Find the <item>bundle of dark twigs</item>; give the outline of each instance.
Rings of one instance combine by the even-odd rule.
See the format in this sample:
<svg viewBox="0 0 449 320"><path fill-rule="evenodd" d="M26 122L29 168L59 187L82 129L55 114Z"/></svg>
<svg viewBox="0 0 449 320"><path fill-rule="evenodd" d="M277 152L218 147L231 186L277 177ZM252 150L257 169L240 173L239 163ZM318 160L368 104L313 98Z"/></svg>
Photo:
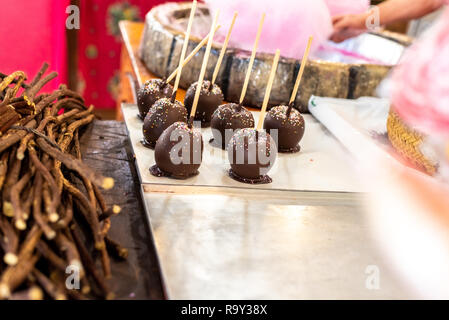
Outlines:
<svg viewBox="0 0 449 320"><path fill-rule="evenodd" d="M81 161L79 134L81 128L93 121L92 107L86 108L82 96L61 85L55 92L38 94L42 87L58 75L54 72L43 77L49 65L45 64L33 80L27 84L24 72L15 72L10 75L0 74L0 257L0 299L36 299L42 297L57 299L110 298L114 297L105 280L111 276L109 253L118 258L126 258L128 251L108 237L111 216L120 212L120 206L108 207L100 190L113 188L114 180L96 173ZM73 279L74 286L67 286L68 275L79 276L80 288L76 288L77 279Z"/></svg>

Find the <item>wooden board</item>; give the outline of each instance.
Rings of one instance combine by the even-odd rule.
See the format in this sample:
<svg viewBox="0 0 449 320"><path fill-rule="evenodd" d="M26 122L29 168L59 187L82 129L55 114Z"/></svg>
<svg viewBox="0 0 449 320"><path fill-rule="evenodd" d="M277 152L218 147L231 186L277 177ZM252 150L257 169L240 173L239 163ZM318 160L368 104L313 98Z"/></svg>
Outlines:
<svg viewBox="0 0 449 320"><path fill-rule="evenodd" d="M111 288L115 293L117 299L164 299L164 292L161 281L158 263L153 243L151 231L149 230L140 194L140 184L135 167L133 155L124 123L115 121L96 121L88 127L82 136L81 141L82 153L84 162L99 173L113 177L116 183L114 188L104 193L106 202L117 204L122 208L121 214L111 218L112 225L109 234L111 238L119 242L129 250L129 256L127 261L119 262L111 259L112 267L112 277L109 281Z"/></svg>

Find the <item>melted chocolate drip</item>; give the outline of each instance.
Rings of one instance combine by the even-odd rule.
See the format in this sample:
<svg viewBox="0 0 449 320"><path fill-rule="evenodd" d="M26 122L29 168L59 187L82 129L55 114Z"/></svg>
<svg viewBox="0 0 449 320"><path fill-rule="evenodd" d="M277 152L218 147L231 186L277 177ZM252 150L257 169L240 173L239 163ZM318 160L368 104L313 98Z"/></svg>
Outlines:
<svg viewBox="0 0 449 320"><path fill-rule="evenodd" d="M183 176L184 177L175 176L160 169L157 165L153 165L149 170L152 175L158 177L166 177L180 180L184 180L197 175L199 174L199 171L194 172L189 175Z"/></svg>
<svg viewBox="0 0 449 320"><path fill-rule="evenodd" d="M268 184L272 182L272 178L271 178L267 175L263 175L258 178L255 179L242 177L238 175L231 169L229 169L228 172L229 176L236 181L248 184Z"/></svg>

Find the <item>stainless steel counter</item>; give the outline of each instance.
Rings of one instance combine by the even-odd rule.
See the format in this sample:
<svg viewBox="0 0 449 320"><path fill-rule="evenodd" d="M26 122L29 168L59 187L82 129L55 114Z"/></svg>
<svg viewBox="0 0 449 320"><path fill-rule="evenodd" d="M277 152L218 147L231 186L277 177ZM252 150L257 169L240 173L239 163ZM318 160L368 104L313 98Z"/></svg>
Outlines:
<svg viewBox="0 0 449 320"><path fill-rule="evenodd" d="M364 222L362 193L341 192L289 191L213 186L183 185L162 179L154 182L142 184L142 193L160 264L163 280L168 297L174 299L396 299L409 298L404 290L390 274L387 265L378 255L370 240L369 231ZM138 144L141 131L136 122L135 113L131 112L129 104L123 108L136 158L140 179L153 163L148 163L153 150L143 150ZM345 163L335 163L339 167ZM328 139L334 138L327 133Z"/></svg>
<svg viewBox="0 0 449 320"><path fill-rule="evenodd" d="M391 276L383 262L372 247L361 213L360 194L346 194L274 191L269 195L255 190L242 192L234 189L144 185L142 189L149 219L153 233L168 297L175 299L396 299L408 297Z"/></svg>

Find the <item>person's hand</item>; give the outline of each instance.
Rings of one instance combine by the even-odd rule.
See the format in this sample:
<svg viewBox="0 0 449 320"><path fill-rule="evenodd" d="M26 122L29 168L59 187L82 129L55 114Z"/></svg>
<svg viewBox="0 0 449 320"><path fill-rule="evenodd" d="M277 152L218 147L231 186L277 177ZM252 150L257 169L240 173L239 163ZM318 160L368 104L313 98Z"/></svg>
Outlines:
<svg viewBox="0 0 449 320"><path fill-rule="evenodd" d="M354 37L359 35L367 30L366 23L366 14L350 14L348 15L341 15L333 17L332 20L334 30L332 36L331 34L330 40L338 43L350 38Z"/></svg>

